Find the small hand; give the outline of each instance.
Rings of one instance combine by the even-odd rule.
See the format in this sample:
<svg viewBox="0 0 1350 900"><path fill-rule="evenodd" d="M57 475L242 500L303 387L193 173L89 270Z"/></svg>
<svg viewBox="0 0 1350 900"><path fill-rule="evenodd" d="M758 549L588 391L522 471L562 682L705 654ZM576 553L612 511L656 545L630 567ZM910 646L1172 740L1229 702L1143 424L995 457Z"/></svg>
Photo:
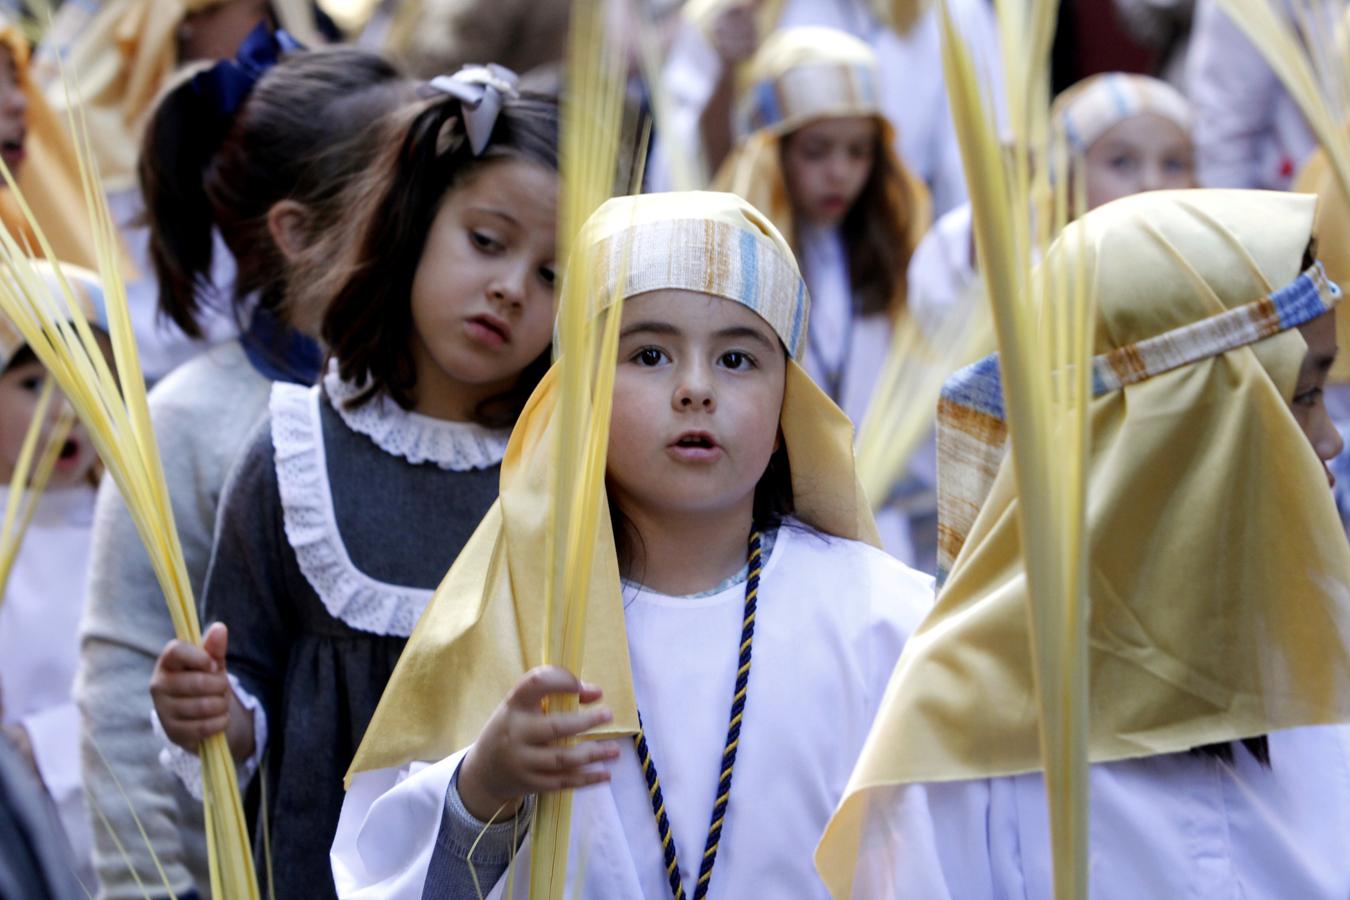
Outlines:
<svg viewBox="0 0 1350 900"><path fill-rule="evenodd" d="M524 675L490 719L463 762L458 779L459 796L470 813L484 822L503 812L512 816L528 794L589 786L610 780L609 772L601 765L619 757L619 746L613 742L584 741L571 744L568 740L612 720L613 714L606 706L565 713L546 713L542 707L545 697L576 693L581 704L594 704L603 696L598 686L585 684L560 667L539 667Z"/></svg>
<svg viewBox="0 0 1350 900"><path fill-rule="evenodd" d="M200 647L178 640L170 641L158 658L150 683L150 690L161 724L170 741L195 753L203 739L225 730L229 722L233 691L227 676L225 663L228 640L227 628L217 622L209 628Z"/></svg>

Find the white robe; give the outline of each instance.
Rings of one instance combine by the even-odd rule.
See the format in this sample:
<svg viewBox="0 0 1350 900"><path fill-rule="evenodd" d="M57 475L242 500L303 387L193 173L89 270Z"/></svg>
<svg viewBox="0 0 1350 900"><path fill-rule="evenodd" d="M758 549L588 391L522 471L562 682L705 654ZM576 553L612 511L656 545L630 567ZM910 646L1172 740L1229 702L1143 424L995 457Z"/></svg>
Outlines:
<svg viewBox="0 0 1350 900"><path fill-rule="evenodd" d="M1240 745L1234 748L1234 764L1182 753L1090 767L1090 899L1129 900L1184 898L1266 900L1344 900L1350 896L1350 727L1329 726L1293 730L1270 735L1271 768L1264 768ZM1049 830L1043 778L1035 775L897 788L872 798L865 833L866 848L854 887L854 897L918 900L991 900L1053 897Z"/></svg>
<svg viewBox="0 0 1350 900"><path fill-rule="evenodd" d="M931 604L932 581L872 548L788 526L782 529L761 577L749 690L727 814L709 897L827 897L812 866L811 855L849 777L904 641ZM626 622L635 686L653 759L659 772L686 887L691 892L709 826L734 681L743 609L744 583L705 598L673 598L645 592L626 592ZM357 775L344 805L332 855L339 896L350 898L420 898L450 782L464 752L412 773L384 770ZM570 897L666 899L670 894L649 797L631 742L623 738L610 782L574 793L569 878L581 871L585 883ZM528 896L528 839L516 859L515 895ZM506 877L490 896L503 896Z"/></svg>
<svg viewBox="0 0 1350 900"><path fill-rule="evenodd" d="M92 832L82 790L80 752L80 715L71 695L79 656L79 624L85 590L95 496L94 488L80 486L44 492L14 564L0 611L0 689L3 693L5 723L22 725L28 734L40 774L55 804L75 855L79 874L89 882ZM6 501L9 487L0 487L0 509Z"/></svg>

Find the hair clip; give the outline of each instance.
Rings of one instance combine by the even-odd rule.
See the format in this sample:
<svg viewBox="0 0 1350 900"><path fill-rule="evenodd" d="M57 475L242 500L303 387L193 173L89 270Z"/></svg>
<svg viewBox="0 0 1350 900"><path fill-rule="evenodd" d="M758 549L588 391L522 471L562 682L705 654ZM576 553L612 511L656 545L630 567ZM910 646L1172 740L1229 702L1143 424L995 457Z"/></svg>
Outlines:
<svg viewBox="0 0 1350 900"><path fill-rule="evenodd" d="M520 77L511 70L496 64L465 66L452 76L438 76L429 82L429 87L460 99L465 129L474 156L481 155L489 141L505 98L518 96L517 86Z"/></svg>

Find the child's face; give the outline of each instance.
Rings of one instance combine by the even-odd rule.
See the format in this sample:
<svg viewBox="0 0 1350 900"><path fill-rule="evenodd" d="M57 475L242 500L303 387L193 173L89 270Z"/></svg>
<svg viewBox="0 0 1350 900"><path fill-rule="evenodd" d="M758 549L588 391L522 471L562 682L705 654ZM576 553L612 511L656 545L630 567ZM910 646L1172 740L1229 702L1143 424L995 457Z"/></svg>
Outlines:
<svg viewBox="0 0 1350 900"><path fill-rule="evenodd" d="M0 481L8 485L12 480L24 440L33 418L47 372L39 361L27 359L12 365L0 375ZM93 446L81 424L77 422L71 430L47 484L47 488L69 487L86 480L97 458ZM41 455L52 430L60 419L61 412L66 405L64 395L56 391L48 408L46 428L42 431L35 453ZM38 461L35 455L33 465Z"/></svg>
<svg viewBox="0 0 1350 900"><path fill-rule="evenodd" d="M414 278L411 295L412 352L417 378L417 410L442 417L463 418L477 403L511 388L522 370L543 353L551 341L554 313L555 224L558 181L556 173L542 166L519 160L505 160L487 165L447 194L430 228ZM468 401L468 410L446 408L460 401Z"/></svg>
<svg viewBox="0 0 1350 900"><path fill-rule="evenodd" d="M1116 199L1151 190L1191 188L1195 186L1192 142L1185 131L1169 119L1153 114L1141 114L1121 121L1102 134L1089 148L1084 158L1085 188L1088 208L1093 209Z"/></svg>
<svg viewBox="0 0 1350 900"><path fill-rule="evenodd" d="M1326 408L1323 390L1329 372L1338 352L1335 319L1336 312L1333 310L1300 327L1300 331L1307 345L1290 408L1295 418L1320 459L1326 464L1340 454L1343 442ZM1334 486L1335 478L1328 467L1327 474L1329 483Z"/></svg>
<svg viewBox="0 0 1350 900"><path fill-rule="evenodd" d="M831 228L841 223L860 195L870 176L875 159L877 136L877 123L874 117L825 118L809 124L783 138L781 152L784 176L794 215L798 220Z"/></svg>
<svg viewBox="0 0 1350 900"><path fill-rule="evenodd" d="M777 443L785 380L786 355L774 330L752 310L734 301L685 291L667 290L640 295L626 302L623 311L607 466L607 483L612 496L627 516L638 521L657 517L714 515L748 508Z"/></svg>
<svg viewBox="0 0 1350 900"><path fill-rule="evenodd" d="M8 48L0 46L0 156L15 176L24 161L27 121L27 101L14 57Z"/></svg>

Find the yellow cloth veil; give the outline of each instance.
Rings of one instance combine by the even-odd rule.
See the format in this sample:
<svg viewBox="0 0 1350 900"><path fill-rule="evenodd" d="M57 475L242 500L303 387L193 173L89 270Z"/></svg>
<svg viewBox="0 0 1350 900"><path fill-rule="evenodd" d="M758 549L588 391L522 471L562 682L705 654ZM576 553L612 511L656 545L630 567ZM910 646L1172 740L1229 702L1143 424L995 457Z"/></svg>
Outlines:
<svg viewBox="0 0 1350 900"><path fill-rule="evenodd" d="M84 104L93 149L103 182L110 192L134 186L143 128L159 96L178 67L177 30L186 17L221 4L229 0L108 0L61 51L62 64L71 83L71 101ZM311 14L299 0L272 0L280 25L303 43L313 44L320 40ZM45 59L41 80L52 107L63 114L67 108L66 96L57 72Z"/></svg>
<svg viewBox="0 0 1350 900"><path fill-rule="evenodd" d="M1294 326L1326 311L1340 296L1315 267L1300 277L1299 264L1313 230L1315 198L1304 195L1240 191L1148 192L1105 205L1070 224L1047 255L1046 265L1082 266L1099 305L1088 477L1090 759L1099 762L1167 753L1293 727L1350 720L1350 554L1322 467L1288 407L1306 346ZM956 489L941 511L944 549L956 559L935 608L906 646L848 790L817 852L817 864L836 896L848 896L870 802L887 803L887 786L1008 775L1039 770L1041 756L1013 472L1003 453L997 369L987 361L953 378L940 409L939 491Z"/></svg>
<svg viewBox="0 0 1350 900"><path fill-rule="evenodd" d="M791 206L781 164L780 147L783 136L822 118L866 116L875 118L881 131L880 142L901 182L887 187L906 196L892 198L892 208L908 210L909 221L897 229L907 236L906 258L912 253L931 222L931 200L926 186L894 152L894 130L879 106L880 74L874 50L864 42L844 32L825 27L799 27L776 32L766 40L748 65L738 92L736 119L737 145L722 164L714 180L714 189L738 194L769 216L780 231L791 240L794 234ZM892 298L891 310L898 313L904 298Z"/></svg>
<svg viewBox="0 0 1350 900"><path fill-rule="evenodd" d="M349 773L440 759L472 743L496 707L525 672L541 662L546 571L542 549L550 519L548 503L557 392L555 367L536 389L513 431L502 465L500 496L457 559L417 625L385 691ZM674 288L734 299L756 311L773 327L792 357L803 344L809 302L791 250L769 220L738 197L708 191L620 197L605 203L583 227L568 267L595 266L607 298ZM851 423L790 357L780 424L792 471L795 517L828 534L879 544L869 508L854 473ZM607 512L602 512L591 577L582 679L601 685L616 718L597 735L636 733L637 721L614 542Z"/></svg>
<svg viewBox="0 0 1350 900"><path fill-rule="evenodd" d="M77 158L68 129L52 110L30 77L28 41L16 25L0 16L0 41L11 53L27 104L26 156L17 179L21 191L58 259L91 269L98 267L82 189ZM22 241L26 241L36 256L41 251L13 195L0 183L0 223Z"/></svg>

